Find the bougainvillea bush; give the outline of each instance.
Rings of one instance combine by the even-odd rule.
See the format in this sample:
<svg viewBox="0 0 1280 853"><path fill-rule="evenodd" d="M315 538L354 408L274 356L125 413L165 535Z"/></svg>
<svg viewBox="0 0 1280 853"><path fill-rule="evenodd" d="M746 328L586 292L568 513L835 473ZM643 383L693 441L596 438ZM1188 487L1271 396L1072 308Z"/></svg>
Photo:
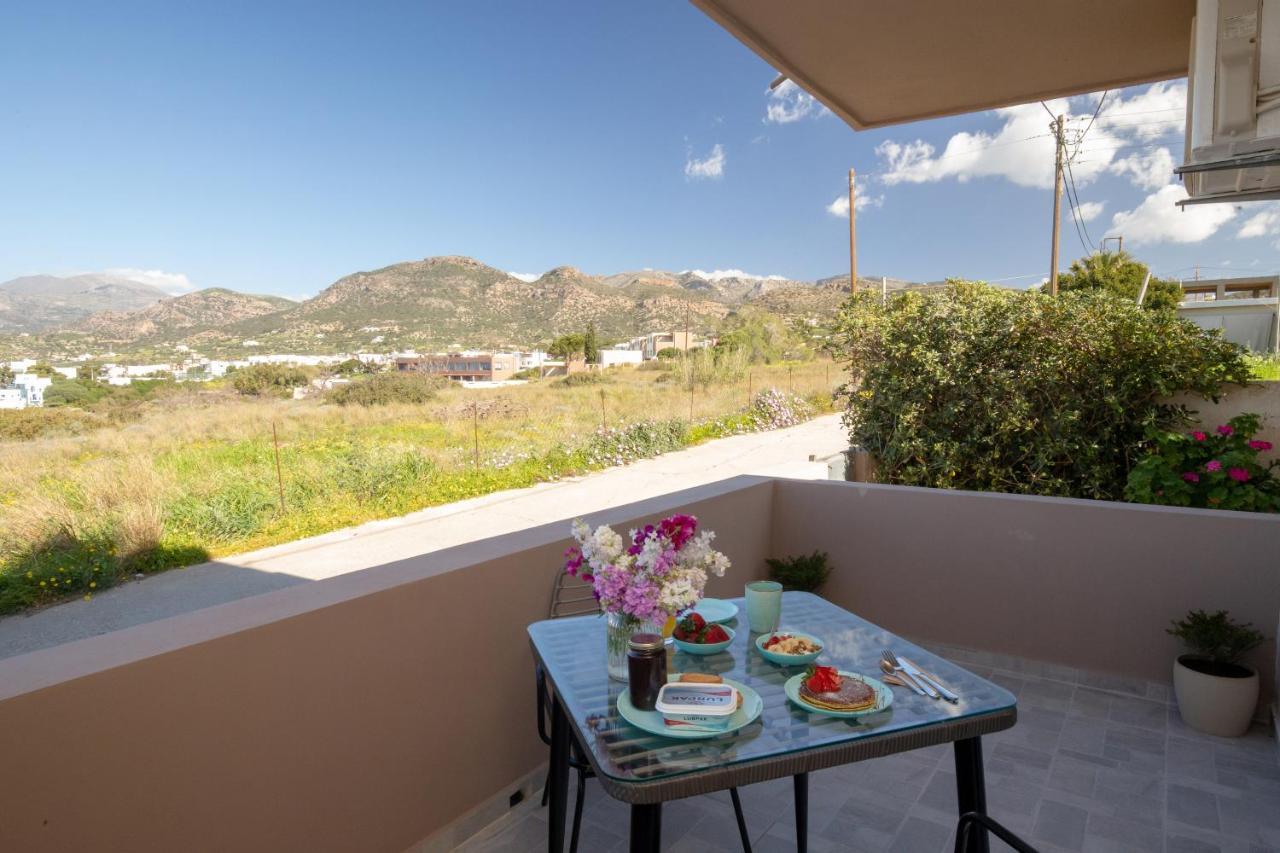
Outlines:
<svg viewBox="0 0 1280 853"><path fill-rule="evenodd" d="M1157 432L1152 435L1153 451L1136 465L1129 475L1126 495L1131 501L1170 505L1253 511L1280 512L1280 461L1261 462L1260 454L1273 448L1270 442L1254 438L1260 426L1259 415L1242 414L1217 427L1214 431Z"/></svg>
<svg viewBox="0 0 1280 853"><path fill-rule="evenodd" d="M1181 391L1213 398L1224 384L1247 382L1250 374L1240 348L1167 312L1142 311L1133 303L1102 292L1046 294L1005 290L978 283L953 282L941 292L906 292L882 303L878 294L857 294L844 305L832 333L833 356L849 364L853 380L840 390L851 440L876 456L881 481L922 486L1121 500L1131 467L1146 453L1150 430L1175 430L1190 422L1187 410L1160 401Z"/></svg>

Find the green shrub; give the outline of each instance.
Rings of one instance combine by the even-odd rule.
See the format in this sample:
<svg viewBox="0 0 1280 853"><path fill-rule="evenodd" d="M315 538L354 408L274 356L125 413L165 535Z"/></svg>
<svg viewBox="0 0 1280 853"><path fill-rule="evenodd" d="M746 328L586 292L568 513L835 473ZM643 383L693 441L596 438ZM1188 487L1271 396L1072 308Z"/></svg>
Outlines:
<svg viewBox="0 0 1280 853"><path fill-rule="evenodd" d="M603 373L596 371L582 371L569 374L559 379L554 383L554 387L568 388L606 384L610 381Z"/></svg>
<svg viewBox="0 0 1280 853"><path fill-rule="evenodd" d="M1240 348L1167 312L1146 310L1104 292L1065 293L1055 298L1040 293L1001 290L978 283L954 282L937 293L905 292L882 304L878 295L855 294L840 311L833 332L833 355L849 365L854 381L840 389L850 439L877 456L879 477L886 482L935 487L1112 499L1122 498L1130 469L1145 452L1150 430L1175 428L1190 421L1186 410L1159 401L1184 390L1212 398L1225 383L1244 383L1250 376Z"/></svg>
<svg viewBox="0 0 1280 853"><path fill-rule="evenodd" d="M345 384L336 386L327 392L326 400L339 405L359 405L364 406L385 405L393 403L420 404L433 399L446 380L418 373L393 372L377 374Z"/></svg>
<svg viewBox="0 0 1280 853"><path fill-rule="evenodd" d="M585 447L586 461L593 466L621 465L686 447L686 423L678 419L662 421L641 421L624 426L598 429L588 440Z"/></svg>
<svg viewBox="0 0 1280 853"><path fill-rule="evenodd" d="M1251 355L1246 357L1254 380L1263 381L1275 381L1280 380L1280 356L1274 355Z"/></svg>
<svg viewBox="0 0 1280 853"><path fill-rule="evenodd" d="M794 556L783 559L765 559L769 569L770 578L782 584L784 589L811 592L816 591L825 582L832 570L829 561L829 555L825 552L815 550L812 554Z"/></svg>
<svg viewBox="0 0 1280 853"><path fill-rule="evenodd" d="M1221 425L1212 433L1197 430L1185 433L1162 431L1152 432L1153 451L1136 464L1128 478L1125 497L1134 502L1253 511L1280 512L1280 477L1276 474L1280 461L1262 464L1259 453L1273 449L1271 443L1253 439L1261 423L1258 414L1242 414Z"/></svg>
<svg viewBox="0 0 1280 853"><path fill-rule="evenodd" d="M1253 629L1251 623L1240 624L1230 619L1226 610L1210 614L1203 610L1189 611L1185 620L1175 620L1167 633L1181 639L1191 650L1194 655L1217 664L1237 664L1243 656L1261 644L1265 638L1261 632Z"/></svg>
<svg viewBox="0 0 1280 853"><path fill-rule="evenodd" d="M77 435L106 425L107 421L102 417L74 409L62 408L26 408L28 409L0 411L0 441L24 441L54 435Z"/></svg>
<svg viewBox="0 0 1280 853"><path fill-rule="evenodd" d="M232 385L239 394L256 396L263 395L288 396L292 388L304 385L308 382L308 374L300 368L274 364L255 364L238 370L231 374Z"/></svg>
<svg viewBox="0 0 1280 853"><path fill-rule="evenodd" d="M679 348L673 347L666 347L659 350L655 353L656 358L660 360L671 360L680 358L683 352Z"/></svg>

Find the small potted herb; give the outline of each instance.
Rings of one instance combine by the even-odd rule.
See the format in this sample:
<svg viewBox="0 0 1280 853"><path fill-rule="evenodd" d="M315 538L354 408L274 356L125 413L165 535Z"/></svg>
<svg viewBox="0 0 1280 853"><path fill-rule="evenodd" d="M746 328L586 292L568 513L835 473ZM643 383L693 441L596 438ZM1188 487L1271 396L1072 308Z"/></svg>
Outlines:
<svg viewBox="0 0 1280 853"><path fill-rule="evenodd" d="M767 559L770 578L782 584L784 589L811 592L816 591L826 580L832 570L827 552L816 551L811 554L794 556L783 559Z"/></svg>
<svg viewBox="0 0 1280 853"><path fill-rule="evenodd" d="M1242 657L1262 643L1265 637L1248 623L1240 624L1230 619L1227 611L1212 613L1199 610L1189 612L1185 619L1173 622L1167 632L1181 640L1191 651L1176 658L1173 670L1175 693L1181 717L1192 728L1214 735L1232 737L1243 735L1247 730L1257 705L1259 693L1259 678L1256 670L1240 661Z"/></svg>

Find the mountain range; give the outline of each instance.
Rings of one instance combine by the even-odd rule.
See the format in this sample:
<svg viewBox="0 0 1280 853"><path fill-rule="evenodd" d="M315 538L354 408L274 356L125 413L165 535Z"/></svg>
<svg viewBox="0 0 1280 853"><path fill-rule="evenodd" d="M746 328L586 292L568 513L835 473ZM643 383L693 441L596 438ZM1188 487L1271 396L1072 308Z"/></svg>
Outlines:
<svg viewBox="0 0 1280 853"><path fill-rule="evenodd" d="M213 351L242 348L247 340L277 351L346 351L370 347L431 349L452 346L530 346L592 323L606 341L689 325L703 331L714 329L732 312L756 308L788 317L819 318L830 315L849 294L848 276L806 282L728 272L640 270L595 277L570 266L557 267L530 281L466 257L442 255L347 275L303 302L212 288L172 297L147 284L100 273L70 277L31 276L0 283L0 332L27 332L58 336L69 346L150 347L181 343ZM860 286L880 288L880 280L860 279ZM894 280L893 290L914 285Z"/></svg>

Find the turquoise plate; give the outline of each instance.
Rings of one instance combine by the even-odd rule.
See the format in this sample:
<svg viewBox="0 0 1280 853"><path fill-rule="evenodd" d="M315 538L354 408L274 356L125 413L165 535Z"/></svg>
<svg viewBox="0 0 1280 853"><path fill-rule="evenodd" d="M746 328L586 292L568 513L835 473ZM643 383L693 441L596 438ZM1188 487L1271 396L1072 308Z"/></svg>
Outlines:
<svg viewBox="0 0 1280 853"><path fill-rule="evenodd" d="M782 628L774 632L759 635L755 642L755 647L762 657L772 663L784 666L805 666L814 661L821 655L824 649L824 644L821 639L809 633ZM764 647L764 643L773 636L783 634L806 639L818 646L820 650L807 654L791 655L775 652Z"/></svg>
<svg viewBox="0 0 1280 853"><path fill-rule="evenodd" d="M871 686L876 691L876 704L870 708L854 711L837 711L820 708L807 703L799 696L799 688L805 676L803 673L792 677L784 685L785 694L790 701L805 711L840 718L854 718L882 712L890 707L893 701L892 691L877 679L857 673L839 670L838 674L842 677L856 678Z"/></svg>
<svg viewBox="0 0 1280 853"><path fill-rule="evenodd" d="M738 607L731 602L713 598L703 598L692 610L699 613L708 624L715 623L723 623L734 619L738 612Z"/></svg>
<svg viewBox="0 0 1280 853"><path fill-rule="evenodd" d="M738 689L743 697L743 705L734 713L726 730L719 732L699 732L682 729L668 729L661 714L656 711L645 711L637 709L631 703L628 690L624 689L617 698L617 711L622 718L635 727L652 734L675 739L704 739L713 738L738 731L756 720L762 714L763 702L757 691L737 681L725 677L724 682Z"/></svg>

